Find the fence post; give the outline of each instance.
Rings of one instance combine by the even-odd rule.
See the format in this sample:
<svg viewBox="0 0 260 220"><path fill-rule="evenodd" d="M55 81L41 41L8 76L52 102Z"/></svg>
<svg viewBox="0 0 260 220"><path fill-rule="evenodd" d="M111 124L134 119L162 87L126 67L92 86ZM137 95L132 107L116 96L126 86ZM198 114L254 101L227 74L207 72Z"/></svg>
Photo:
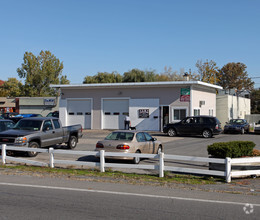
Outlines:
<svg viewBox="0 0 260 220"><path fill-rule="evenodd" d="M105 151L104 150L100 150L100 172L105 172L105 159L104 154L105 156Z"/></svg>
<svg viewBox="0 0 260 220"><path fill-rule="evenodd" d="M54 153L54 148L49 148L49 156L50 162L49 160L50 164L50 167L53 168L54 168L54 155L53 151Z"/></svg>
<svg viewBox="0 0 260 220"><path fill-rule="evenodd" d="M226 181L227 183L231 182L231 158L227 157L225 160L225 173Z"/></svg>
<svg viewBox="0 0 260 220"><path fill-rule="evenodd" d="M6 164L6 144L2 144L2 163L3 165Z"/></svg>
<svg viewBox="0 0 260 220"><path fill-rule="evenodd" d="M164 177L164 153L162 152L160 152L159 157L159 177Z"/></svg>

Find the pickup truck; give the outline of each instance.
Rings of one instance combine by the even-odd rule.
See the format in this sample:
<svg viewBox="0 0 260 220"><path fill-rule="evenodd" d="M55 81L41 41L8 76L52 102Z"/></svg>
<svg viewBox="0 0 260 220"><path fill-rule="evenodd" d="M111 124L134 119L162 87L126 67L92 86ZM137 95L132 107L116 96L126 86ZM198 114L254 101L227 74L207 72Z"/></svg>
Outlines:
<svg viewBox="0 0 260 220"><path fill-rule="evenodd" d="M12 129L0 132L0 144L33 148L41 148L50 146L58 144L66 143L68 148L72 149L76 147L78 139L82 137L82 126L79 124L70 126L62 127L59 119L50 117L33 117L29 118L25 118L20 120ZM34 157L39 153L35 152L28 152L28 156Z"/></svg>

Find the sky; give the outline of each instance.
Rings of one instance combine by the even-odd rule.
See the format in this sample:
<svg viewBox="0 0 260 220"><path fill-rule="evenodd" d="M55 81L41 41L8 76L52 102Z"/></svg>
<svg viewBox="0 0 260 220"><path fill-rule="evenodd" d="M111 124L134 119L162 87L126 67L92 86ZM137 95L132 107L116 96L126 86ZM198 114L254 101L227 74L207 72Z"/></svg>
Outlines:
<svg viewBox="0 0 260 220"><path fill-rule="evenodd" d="M63 62L64 68L62 74L66 75L72 84L81 84L86 76L92 76L100 72L111 72L116 71L121 74L135 68L142 70L154 70L158 73L162 73L165 67L170 67L174 70L179 71L183 68L187 73L190 68L192 72L197 72L196 64L197 60L214 60L219 68L230 62L243 62L247 67L247 72L254 82L256 88L260 88L260 0L220 0L216 1L204 0L43 0L0 0L0 79L5 80L14 77L20 80L16 69L22 67L24 52L31 52L38 57L41 50L48 50Z"/></svg>

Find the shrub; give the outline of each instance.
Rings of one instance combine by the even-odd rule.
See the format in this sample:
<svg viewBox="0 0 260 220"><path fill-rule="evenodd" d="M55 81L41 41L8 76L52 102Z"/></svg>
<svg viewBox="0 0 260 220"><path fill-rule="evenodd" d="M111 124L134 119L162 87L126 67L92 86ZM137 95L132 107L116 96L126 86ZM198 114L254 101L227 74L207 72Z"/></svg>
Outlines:
<svg viewBox="0 0 260 220"><path fill-rule="evenodd" d="M208 149L208 154L215 158L225 158L227 157L234 158L246 156L252 156L253 154L253 148L255 147L255 143L251 141L232 141L230 142L223 142L215 143L211 145L208 146L207 151Z"/></svg>

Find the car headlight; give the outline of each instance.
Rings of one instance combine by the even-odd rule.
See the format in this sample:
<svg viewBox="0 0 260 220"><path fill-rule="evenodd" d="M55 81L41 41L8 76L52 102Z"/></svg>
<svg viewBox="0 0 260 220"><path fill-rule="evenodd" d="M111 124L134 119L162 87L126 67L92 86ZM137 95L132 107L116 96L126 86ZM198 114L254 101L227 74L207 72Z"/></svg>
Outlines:
<svg viewBox="0 0 260 220"><path fill-rule="evenodd" d="M15 139L15 143L22 144L26 144L27 142L27 138L25 137L19 137Z"/></svg>

